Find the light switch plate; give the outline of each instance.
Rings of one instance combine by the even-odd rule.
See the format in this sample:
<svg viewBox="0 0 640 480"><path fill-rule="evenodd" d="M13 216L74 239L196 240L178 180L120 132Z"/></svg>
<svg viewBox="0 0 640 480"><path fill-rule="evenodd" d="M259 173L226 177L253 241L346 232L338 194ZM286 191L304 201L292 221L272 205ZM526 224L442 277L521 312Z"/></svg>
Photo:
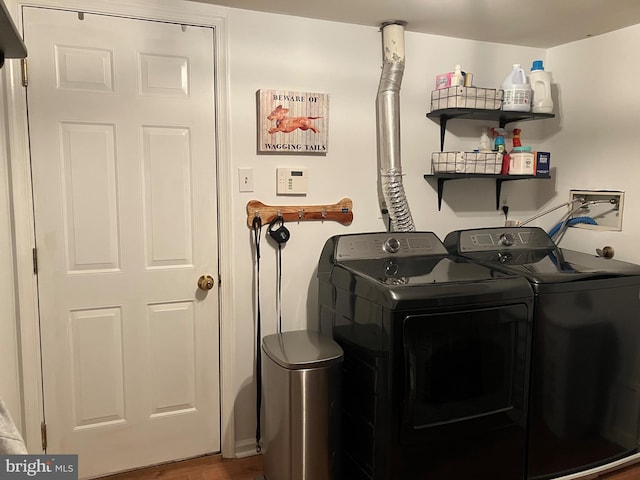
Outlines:
<svg viewBox="0 0 640 480"><path fill-rule="evenodd" d="M253 192L254 190L253 168L250 168L238 168L239 192Z"/></svg>

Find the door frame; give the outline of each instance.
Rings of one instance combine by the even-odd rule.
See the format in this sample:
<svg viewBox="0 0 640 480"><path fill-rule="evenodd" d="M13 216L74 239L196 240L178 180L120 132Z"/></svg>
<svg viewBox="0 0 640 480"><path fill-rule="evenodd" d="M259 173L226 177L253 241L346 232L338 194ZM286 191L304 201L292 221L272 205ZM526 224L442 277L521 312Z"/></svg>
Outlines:
<svg viewBox="0 0 640 480"><path fill-rule="evenodd" d="M234 351L235 339L233 294L230 283L232 267L231 171L230 158L228 32L227 9L208 4L167 0L155 0L152 4L147 0L16 0L6 0L7 6L19 30L23 31L21 8L26 6L51 8L127 17L145 20L162 21L214 28L214 73L217 187L218 197L218 247L220 276L223 280L219 286L219 321L220 363L219 368L221 449L223 457L235 457L234 404ZM33 251L35 239L26 96L22 82L21 62L7 60L4 65L7 115L7 133L14 226L15 254L15 285L18 322L20 330L20 352L23 412L23 434L29 453L42 453L41 434L44 408L41 363L37 278L33 271Z"/></svg>

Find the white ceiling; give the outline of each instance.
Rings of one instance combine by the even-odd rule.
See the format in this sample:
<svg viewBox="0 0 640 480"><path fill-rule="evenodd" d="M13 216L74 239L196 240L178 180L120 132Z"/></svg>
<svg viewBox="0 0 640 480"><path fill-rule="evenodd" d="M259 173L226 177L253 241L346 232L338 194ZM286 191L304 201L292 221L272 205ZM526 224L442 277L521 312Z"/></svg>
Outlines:
<svg viewBox="0 0 640 480"><path fill-rule="evenodd" d="M597 35L640 23L640 0L198 0L203 2L245 9L378 27L382 22L392 20L403 20L408 22L405 30L410 31L476 40L534 47L547 48Z"/></svg>

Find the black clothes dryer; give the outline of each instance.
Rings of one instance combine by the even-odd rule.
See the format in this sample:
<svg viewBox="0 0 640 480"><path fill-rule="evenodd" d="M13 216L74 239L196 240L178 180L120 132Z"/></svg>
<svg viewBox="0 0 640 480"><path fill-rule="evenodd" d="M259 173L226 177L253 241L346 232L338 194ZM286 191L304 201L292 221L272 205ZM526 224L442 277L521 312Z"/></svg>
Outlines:
<svg viewBox="0 0 640 480"><path fill-rule="evenodd" d="M599 466L627 456L637 451L640 402L640 266L565 249L558 248L543 230L535 227L468 229L449 233L444 242L449 251L487 266L520 275L529 281L535 293L534 318L534 333L527 477L531 479L553 478Z"/></svg>
<svg viewBox="0 0 640 480"><path fill-rule="evenodd" d="M471 479L516 480L525 478L526 428L533 304L533 293L529 283L522 277L449 255L441 241L431 232L377 233L334 236L326 242L318 264L320 322L322 331L333 336L344 351L342 398L342 480L467 480Z"/></svg>

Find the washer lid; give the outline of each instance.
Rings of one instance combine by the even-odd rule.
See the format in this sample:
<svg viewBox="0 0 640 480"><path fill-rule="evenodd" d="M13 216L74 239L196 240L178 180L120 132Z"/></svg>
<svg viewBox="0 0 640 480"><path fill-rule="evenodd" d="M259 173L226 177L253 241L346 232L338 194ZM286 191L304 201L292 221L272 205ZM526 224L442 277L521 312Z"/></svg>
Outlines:
<svg viewBox="0 0 640 480"><path fill-rule="evenodd" d="M262 349L269 358L285 369L294 370L326 367L341 363L343 358L343 352L341 348L334 340L315 331L300 330L269 335L263 338Z"/></svg>
<svg viewBox="0 0 640 480"><path fill-rule="evenodd" d="M633 264L557 247L543 230L537 227L501 227L492 228L456 231L447 235L444 242L450 252L464 257L495 269L523 276L534 284L557 284L599 279L608 279L640 276L640 266Z"/></svg>
<svg viewBox="0 0 640 480"><path fill-rule="evenodd" d="M368 278L372 281L382 285L431 286L438 284L473 282L480 282L509 276L509 274L489 268L468 260L448 255L388 259L351 260L340 262L339 266L344 268L359 276Z"/></svg>
<svg viewBox="0 0 640 480"><path fill-rule="evenodd" d="M462 304L474 304L533 298L533 292L529 283L523 276L488 267L461 257L445 255L408 258L359 260L339 262L333 269L328 282L336 288L386 308L397 309L442 307Z"/></svg>

